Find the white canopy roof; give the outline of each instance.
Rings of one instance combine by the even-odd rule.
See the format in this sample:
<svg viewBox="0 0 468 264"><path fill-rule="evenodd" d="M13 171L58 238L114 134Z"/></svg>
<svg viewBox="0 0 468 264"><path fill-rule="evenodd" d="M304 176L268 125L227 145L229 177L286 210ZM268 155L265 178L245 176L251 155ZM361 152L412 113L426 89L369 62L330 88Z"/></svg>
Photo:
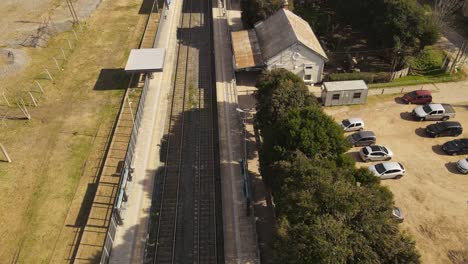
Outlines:
<svg viewBox="0 0 468 264"><path fill-rule="evenodd" d="M166 53L164 48L152 48L150 49L132 49L129 56L125 69L125 71L130 72L153 72L162 71L164 63L165 57L165 53Z"/></svg>

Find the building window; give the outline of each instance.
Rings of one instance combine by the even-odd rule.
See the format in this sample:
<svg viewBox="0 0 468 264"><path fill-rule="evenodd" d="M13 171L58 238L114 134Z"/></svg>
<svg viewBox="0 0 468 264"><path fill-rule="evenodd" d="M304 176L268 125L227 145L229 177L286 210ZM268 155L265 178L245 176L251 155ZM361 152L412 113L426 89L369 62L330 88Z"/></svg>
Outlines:
<svg viewBox="0 0 468 264"><path fill-rule="evenodd" d="M361 92L357 92L359 93L354 93L353 95L353 99L357 99L361 98Z"/></svg>
<svg viewBox="0 0 468 264"><path fill-rule="evenodd" d="M305 75L304 76L304 80L309 81L312 79L312 75L308 74L307 74Z"/></svg>
<svg viewBox="0 0 468 264"><path fill-rule="evenodd" d="M340 94L334 94L333 93L332 100L339 100L340 96Z"/></svg>

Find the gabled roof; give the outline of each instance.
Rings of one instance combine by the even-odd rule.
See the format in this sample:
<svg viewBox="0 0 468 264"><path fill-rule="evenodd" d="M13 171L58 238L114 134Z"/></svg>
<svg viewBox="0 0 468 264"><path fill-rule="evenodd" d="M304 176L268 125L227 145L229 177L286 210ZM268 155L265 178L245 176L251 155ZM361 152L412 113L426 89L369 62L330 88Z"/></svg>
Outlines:
<svg viewBox="0 0 468 264"><path fill-rule="evenodd" d="M328 57L322 48L317 38L313 32L309 24L304 20L290 11L285 9L281 9L264 21L260 22L255 25L255 30L261 46L263 58L266 60L271 58L294 44L300 43L308 48L317 54L325 60L328 61Z"/></svg>

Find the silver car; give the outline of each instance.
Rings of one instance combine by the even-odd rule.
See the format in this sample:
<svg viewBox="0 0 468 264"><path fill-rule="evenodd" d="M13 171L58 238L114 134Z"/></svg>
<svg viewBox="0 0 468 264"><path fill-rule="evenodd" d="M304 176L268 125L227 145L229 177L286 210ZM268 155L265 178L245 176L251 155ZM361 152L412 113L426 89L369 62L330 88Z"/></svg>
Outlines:
<svg viewBox="0 0 468 264"><path fill-rule="evenodd" d="M369 169L374 175L382 179L398 179L402 177L405 173L405 169L403 165L401 163L395 162L382 162L384 163L380 163L370 166Z"/></svg>
<svg viewBox="0 0 468 264"><path fill-rule="evenodd" d="M402 208L394 207L392 211L392 216L396 221L400 223L404 221L405 217L403 211L400 209Z"/></svg>
<svg viewBox="0 0 468 264"><path fill-rule="evenodd" d="M341 121L339 124L343 129L345 132L356 131L362 131L364 128L364 123L362 119L360 118L349 118Z"/></svg>
<svg viewBox="0 0 468 264"><path fill-rule="evenodd" d="M393 152L389 149L383 146L377 145L370 145L372 146L363 147L359 152L360 158L361 156L362 161L366 162L369 161L375 161L390 160L393 156Z"/></svg>
<svg viewBox="0 0 468 264"><path fill-rule="evenodd" d="M464 158L466 159L459 160L456 164L457 168L460 172L464 174L468 174L468 158Z"/></svg>

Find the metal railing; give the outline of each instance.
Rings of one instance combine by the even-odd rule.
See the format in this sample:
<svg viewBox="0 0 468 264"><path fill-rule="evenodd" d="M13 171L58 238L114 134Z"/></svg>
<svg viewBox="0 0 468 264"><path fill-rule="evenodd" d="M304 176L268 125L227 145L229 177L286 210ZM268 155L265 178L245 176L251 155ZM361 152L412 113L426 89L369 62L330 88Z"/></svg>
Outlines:
<svg viewBox="0 0 468 264"><path fill-rule="evenodd" d="M149 89L149 75L146 73L144 84L136 113L131 112L133 124L129 142L125 158L120 175L120 179L118 191L114 204L110 220L110 224L106 235L106 239L103 247L100 264L104 264L108 263L110 256L117 228L117 225L122 225L125 215L126 203L128 199L127 189L131 188L132 184L132 175L134 170L132 166L137 138L147 94ZM123 104L123 110L126 106L132 111L131 103L129 100L128 92L127 90ZM133 75L130 82L131 84L135 75Z"/></svg>

